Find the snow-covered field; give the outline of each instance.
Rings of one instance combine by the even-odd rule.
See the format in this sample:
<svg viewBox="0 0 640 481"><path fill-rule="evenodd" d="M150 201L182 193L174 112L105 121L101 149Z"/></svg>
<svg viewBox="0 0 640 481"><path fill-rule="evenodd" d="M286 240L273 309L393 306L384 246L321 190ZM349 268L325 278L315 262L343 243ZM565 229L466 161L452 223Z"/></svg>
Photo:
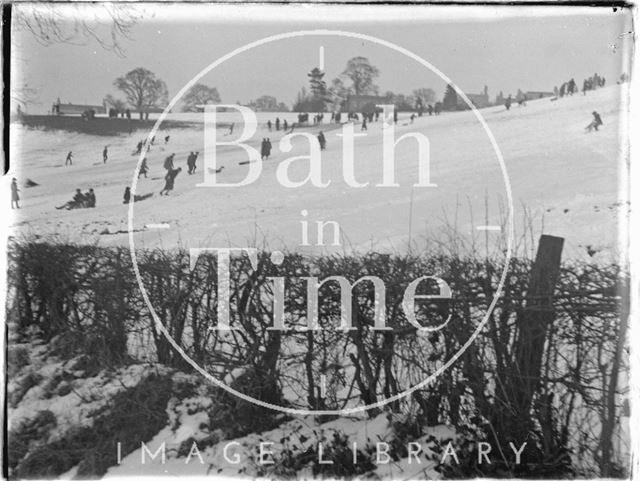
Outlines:
<svg viewBox="0 0 640 481"><path fill-rule="evenodd" d="M416 142L410 139L400 142L396 150L396 176L399 188L375 187L382 179L382 122L370 124L366 137L355 138L355 179L370 186L363 188L349 187L343 179L343 149L340 129L326 130L328 149L322 153L322 176L332 183L325 189L308 186L288 190L278 183L275 173L279 164L290 157L309 154L307 139L294 138L292 152L284 153L277 147L283 132L269 132L263 124L251 141L256 147L262 137L269 137L274 147L271 158L263 164L261 177L250 186L231 188L196 187L203 179L203 129L160 131L148 156L149 176L138 181L137 194L153 193L153 197L135 204L134 221L136 247L206 246L211 247L266 245L300 251L389 249L405 250L410 236L412 245L423 248L427 239L437 239L444 225L464 236L478 235L478 224L500 224L508 209L506 188L496 156L484 130L470 111L418 118L412 125L403 113L396 127L396 138L411 132L424 133L430 141L432 188L411 188L417 179ZM615 261L620 225L629 209L620 183L626 166L621 149L625 114L622 87L613 86L556 101L541 99L507 111L501 106L480 110L502 151L512 191L517 236L526 228L566 238L565 255L586 257L587 245L603 252L598 255ZM128 206L122 203L123 190L131 184L138 157L131 154L144 133L114 137L96 137L66 132L34 131L11 125L11 165L21 190L21 209L13 220L14 233L45 236L55 234L59 239L106 245L128 245L127 224ZM335 220L340 224L341 246L301 247L301 222L304 218L310 222ZM246 174L248 166L238 164L247 158L243 150L225 147L218 153L218 163L226 168L218 176L220 182L239 182ZM98 201L96 209L55 210L72 197L76 188L86 189L94 187ZM170 196L157 195L164 183L163 159L176 152L175 165L183 169ZM289 176L295 181L306 178L309 163L299 160L292 163ZM585 133L593 109L600 113L605 124L599 132ZM197 175L187 176L186 158L190 151L200 151ZM73 166L63 166L67 151L73 151ZM170 228L156 230L145 226L155 223L168 223ZM108 145L109 162L102 164L102 150ZM39 183L38 187L24 188L26 179ZM164 135L172 135L165 147ZM331 228L325 237L332 239ZM310 243L316 239L311 230ZM237 125L235 135L243 128Z"/></svg>

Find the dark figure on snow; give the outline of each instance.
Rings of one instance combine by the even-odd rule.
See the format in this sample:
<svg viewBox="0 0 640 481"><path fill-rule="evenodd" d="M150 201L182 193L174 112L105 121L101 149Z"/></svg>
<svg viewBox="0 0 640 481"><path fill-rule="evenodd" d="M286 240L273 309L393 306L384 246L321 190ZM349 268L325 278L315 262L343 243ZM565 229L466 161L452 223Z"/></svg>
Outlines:
<svg viewBox="0 0 640 481"><path fill-rule="evenodd" d="M147 163L147 159L146 157L142 160L139 171L138 177L139 179L140 175L144 175L145 178L147 178L148 167Z"/></svg>
<svg viewBox="0 0 640 481"><path fill-rule="evenodd" d="M434 112L434 109L432 105L430 103L427 108L428 114L430 116L432 116Z"/></svg>
<svg viewBox="0 0 640 481"><path fill-rule="evenodd" d="M270 155L272 147L270 140L267 138L263 138L261 145L261 159L264 160L268 159Z"/></svg>
<svg viewBox="0 0 640 481"><path fill-rule="evenodd" d="M414 122L415 116L416 115L412 113L410 117L410 123L413 124Z"/></svg>
<svg viewBox="0 0 640 481"><path fill-rule="evenodd" d="M66 210L83 207L86 199L84 194L82 194L81 190L78 188L72 200L66 203L61 206L57 206L56 209L68 209Z"/></svg>
<svg viewBox="0 0 640 481"><path fill-rule="evenodd" d="M194 169L194 153L192 150L188 156L187 160L188 174L190 175L193 173Z"/></svg>
<svg viewBox="0 0 640 481"><path fill-rule="evenodd" d="M165 177L165 184L164 188L160 191L160 195L167 195L174 188L174 184L176 176L181 172L181 168L177 168L179 169L170 170Z"/></svg>
<svg viewBox="0 0 640 481"><path fill-rule="evenodd" d="M279 131L280 129L280 120L278 116L275 121L275 125L276 131ZM286 130L286 119L284 125L285 125L284 129Z"/></svg>
<svg viewBox="0 0 640 481"><path fill-rule="evenodd" d="M288 123L286 119L283 122L283 130L285 130L285 132L288 128ZM278 128L279 123L279 119L277 119L276 122L277 122L276 125L277 126L276 130L280 130Z"/></svg>
<svg viewBox="0 0 640 481"><path fill-rule="evenodd" d="M108 148L106 145L103 150L103 163L106 163L108 159Z"/></svg>
<svg viewBox="0 0 640 481"><path fill-rule="evenodd" d="M599 126L603 125L603 122L599 114L595 111L593 111L592 114L594 118L594 120L585 128L588 132L592 131L594 128L597 132L599 127Z"/></svg>
<svg viewBox="0 0 640 481"><path fill-rule="evenodd" d="M164 139L165 145L169 142L170 136L171 135L166 135Z"/></svg>
<svg viewBox="0 0 640 481"><path fill-rule="evenodd" d="M123 204L127 204L131 202L131 193L130 188L128 185L125 189L123 197ZM144 195L134 195L133 198L133 202L138 202L146 199L152 196L152 192Z"/></svg>
<svg viewBox="0 0 640 481"><path fill-rule="evenodd" d="M272 146L271 142L269 138L267 138L266 141L266 153L267 159L270 157Z"/></svg>
<svg viewBox="0 0 640 481"><path fill-rule="evenodd" d="M85 201L86 207L93 208L95 208L96 204L96 197L93 188L90 188L88 192L84 195L85 197Z"/></svg>
<svg viewBox="0 0 640 481"><path fill-rule="evenodd" d="M155 141L155 136L153 136L150 141L150 145L153 145Z"/></svg>
<svg viewBox="0 0 640 481"><path fill-rule="evenodd" d="M135 154L138 155L142 152L143 145L143 141L139 141L136 147L136 149Z"/></svg>
<svg viewBox="0 0 640 481"><path fill-rule="evenodd" d="M187 161L188 169L188 174L194 174L197 168L196 161L199 154L199 152L191 152L188 157Z"/></svg>
<svg viewBox="0 0 640 481"><path fill-rule="evenodd" d="M265 160L267 156L266 151L267 151L267 147L266 145L267 141L266 138L263 138L261 142L261 160Z"/></svg>
<svg viewBox="0 0 640 481"><path fill-rule="evenodd" d="M394 109L393 117L394 123L395 124L397 124L398 120L398 114L397 110Z"/></svg>
<svg viewBox="0 0 640 481"><path fill-rule="evenodd" d="M65 166L68 165L72 165L72 151L69 151L69 152L66 158L65 162Z"/></svg>
<svg viewBox="0 0 640 481"><path fill-rule="evenodd" d="M199 152L195 152L193 155L192 162L192 167L193 165L192 172L194 175L197 168L197 166L196 162L199 155Z"/></svg>
<svg viewBox="0 0 640 481"><path fill-rule="evenodd" d="M19 203L20 198L18 193L19 191L16 178L13 178L11 184L11 208L14 209L14 205L15 203L15 208L20 208Z"/></svg>
<svg viewBox="0 0 640 481"><path fill-rule="evenodd" d="M318 139L321 150L325 150L326 148L326 139L322 131L320 131L317 137L318 137Z"/></svg>
<svg viewBox="0 0 640 481"><path fill-rule="evenodd" d="M267 122L267 126L270 133L272 129L272 125L271 120L268 120Z"/></svg>
<svg viewBox="0 0 640 481"><path fill-rule="evenodd" d="M367 120L365 116L363 116L363 118L361 128L362 131L367 130Z"/></svg>
<svg viewBox="0 0 640 481"><path fill-rule="evenodd" d="M511 96L510 94L506 100L505 99L505 104L506 110L509 110L511 106L512 100Z"/></svg>
<svg viewBox="0 0 640 481"><path fill-rule="evenodd" d="M170 171L174 168L173 160L175 155L175 153L170 154L165 160L163 164L163 168L165 168L165 170Z"/></svg>

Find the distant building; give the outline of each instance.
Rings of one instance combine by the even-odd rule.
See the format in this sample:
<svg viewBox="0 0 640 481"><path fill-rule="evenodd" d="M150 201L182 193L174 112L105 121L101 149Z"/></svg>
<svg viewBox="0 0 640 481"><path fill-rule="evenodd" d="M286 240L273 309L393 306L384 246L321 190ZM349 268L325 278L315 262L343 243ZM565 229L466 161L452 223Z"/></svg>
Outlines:
<svg viewBox="0 0 640 481"><path fill-rule="evenodd" d="M370 95L349 95L345 101L343 110L347 112L362 113L368 113L375 112L377 108L377 105L389 104L389 100L385 97Z"/></svg>
<svg viewBox="0 0 640 481"><path fill-rule="evenodd" d="M467 97L476 108L481 108L490 106L491 104L488 93L488 88L485 84L483 91L484 92L480 94L464 93ZM457 95L457 105L458 109L468 109L469 107L465 100L461 97Z"/></svg>
<svg viewBox="0 0 640 481"><path fill-rule="evenodd" d="M59 99L52 105L52 114L59 115L81 115L88 111L92 110L97 114L102 114L106 113L105 105L87 105L81 104L61 103Z"/></svg>

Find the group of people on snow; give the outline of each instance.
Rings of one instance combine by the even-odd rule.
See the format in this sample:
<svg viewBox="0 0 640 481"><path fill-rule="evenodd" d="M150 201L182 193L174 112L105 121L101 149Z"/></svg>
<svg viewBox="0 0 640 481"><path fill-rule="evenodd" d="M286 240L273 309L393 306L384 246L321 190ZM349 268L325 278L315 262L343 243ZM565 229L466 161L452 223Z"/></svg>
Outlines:
<svg viewBox="0 0 640 481"><path fill-rule="evenodd" d="M272 146L271 142L269 138L263 138L261 144L261 160L267 160L271 154Z"/></svg>
<svg viewBox="0 0 640 481"><path fill-rule="evenodd" d="M287 131L289 127L289 125L286 119L284 119L281 124L280 117L276 117L275 121L273 122L270 120L267 121L267 126L269 131L272 131L272 127L275 127L275 130L278 131L282 128L282 130Z"/></svg>
<svg viewBox="0 0 640 481"><path fill-rule="evenodd" d="M68 210L80 208L92 208L96 207L96 197L93 188L90 188L85 194L78 188L72 199L64 204L60 206L56 206L56 209L64 209Z"/></svg>

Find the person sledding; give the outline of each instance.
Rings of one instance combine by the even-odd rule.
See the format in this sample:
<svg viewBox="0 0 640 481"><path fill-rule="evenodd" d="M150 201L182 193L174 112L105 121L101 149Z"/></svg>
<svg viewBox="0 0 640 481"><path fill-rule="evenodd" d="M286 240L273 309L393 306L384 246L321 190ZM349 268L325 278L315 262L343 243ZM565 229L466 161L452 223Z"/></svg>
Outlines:
<svg viewBox="0 0 640 481"><path fill-rule="evenodd" d="M128 185L125 189L123 197L123 204L128 204L132 201L131 190L129 186ZM147 194L141 195L134 195L133 198L133 202L138 202L146 199L152 196L152 192Z"/></svg>
<svg viewBox="0 0 640 481"><path fill-rule="evenodd" d="M78 188L72 200L67 202L61 206L56 206L56 209L66 209L68 210L77 208L81 208L86 206L87 197L80 191L82 190Z"/></svg>
<svg viewBox="0 0 640 481"><path fill-rule="evenodd" d="M93 188L90 188L88 192L84 195L84 202L83 207L94 208L96 207L96 197Z"/></svg>
<svg viewBox="0 0 640 481"><path fill-rule="evenodd" d="M604 124L598 112L594 111L592 113L593 117L593 121L586 127L587 132L591 132L593 130L598 131L599 127Z"/></svg>
<svg viewBox="0 0 640 481"><path fill-rule="evenodd" d="M168 172L165 177L165 185L161 191L160 190L160 195L167 195L174 188L174 184L176 176L181 172L182 168L176 168L178 169L173 169Z"/></svg>

